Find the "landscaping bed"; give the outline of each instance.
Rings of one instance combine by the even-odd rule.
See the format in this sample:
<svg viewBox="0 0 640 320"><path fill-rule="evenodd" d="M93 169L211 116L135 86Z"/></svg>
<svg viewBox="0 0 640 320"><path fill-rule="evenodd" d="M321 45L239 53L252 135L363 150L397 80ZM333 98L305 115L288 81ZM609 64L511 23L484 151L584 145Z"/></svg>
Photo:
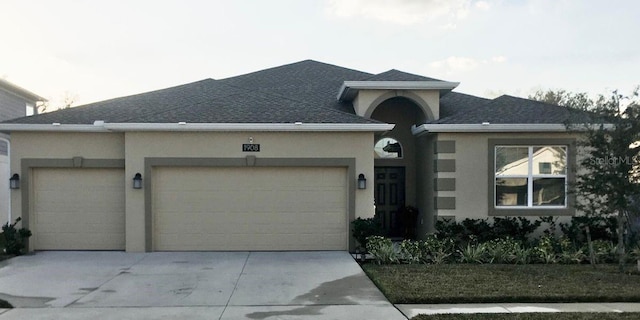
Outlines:
<svg viewBox="0 0 640 320"><path fill-rule="evenodd" d="M616 265L598 265L596 269L589 265L532 264L524 265L490 264L410 264L388 265L364 264L362 268L393 304L470 303L549 302L640 302L640 273L635 271L635 266L629 266L628 272L619 273Z"/></svg>
<svg viewBox="0 0 640 320"><path fill-rule="evenodd" d="M640 319L640 313L552 313L505 313L503 314L450 314L428 315L420 315L413 318L410 320L452 320L454 319L467 320L544 320L552 318L552 319L565 320L613 320Z"/></svg>

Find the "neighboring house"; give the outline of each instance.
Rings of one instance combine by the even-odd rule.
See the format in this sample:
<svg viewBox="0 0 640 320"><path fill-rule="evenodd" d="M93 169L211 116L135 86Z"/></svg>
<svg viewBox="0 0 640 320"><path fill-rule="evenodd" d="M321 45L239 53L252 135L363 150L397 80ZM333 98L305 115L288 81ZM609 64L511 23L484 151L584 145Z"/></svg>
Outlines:
<svg viewBox="0 0 640 320"><path fill-rule="evenodd" d="M354 250L349 223L357 217L378 217L390 236L402 236L405 221L397 213L404 205L418 208L417 229L419 236L433 230L437 217L461 219L469 217L574 215L572 200L566 189L575 165L575 142L562 123L573 115L570 109L509 96L487 99L451 91L459 84L393 70L376 75L309 60L219 80L209 79L169 88L0 123L0 130L12 132L12 173L19 173L22 187L14 192L13 210L33 232L30 250L79 249L142 251L189 250Z"/></svg>
<svg viewBox="0 0 640 320"><path fill-rule="evenodd" d="M0 78L0 121L4 121L25 116L31 115L37 112L36 106L38 102L44 102L46 99ZM9 170L8 164L9 160L7 156L9 151L8 148L9 135L1 132L0 133L0 222L4 223L8 214L8 209L7 204L9 200L9 192L8 188Z"/></svg>

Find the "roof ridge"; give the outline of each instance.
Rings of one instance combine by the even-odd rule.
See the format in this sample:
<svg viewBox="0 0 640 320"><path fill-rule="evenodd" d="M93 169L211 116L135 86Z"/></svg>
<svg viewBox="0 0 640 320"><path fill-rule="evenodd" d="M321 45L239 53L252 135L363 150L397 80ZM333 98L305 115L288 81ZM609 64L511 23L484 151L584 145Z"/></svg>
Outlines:
<svg viewBox="0 0 640 320"><path fill-rule="evenodd" d="M350 68L347 68L333 64L328 63L311 59L307 59L298 61L268 68L250 72L225 78L219 79L220 80L229 80L256 74L285 68L300 64L307 63L313 63L328 66L335 68L352 71L360 73L365 73L371 75L371 73L363 71Z"/></svg>

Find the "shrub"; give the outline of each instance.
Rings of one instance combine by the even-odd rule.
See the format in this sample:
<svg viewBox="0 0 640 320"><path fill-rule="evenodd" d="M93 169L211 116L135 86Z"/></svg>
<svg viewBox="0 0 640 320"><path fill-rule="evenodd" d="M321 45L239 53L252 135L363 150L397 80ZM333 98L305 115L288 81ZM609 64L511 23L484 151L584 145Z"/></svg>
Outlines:
<svg viewBox="0 0 640 320"><path fill-rule="evenodd" d="M503 239L495 239L485 243L486 245L487 263L514 263L516 259L516 255L517 251L521 248L521 243L514 239L508 237Z"/></svg>
<svg viewBox="0 0 640 320"><path fill-rule="evenodd" d="M539 240L537 245L533 249L537 261L542 263L549 264L556 263L558 262L557 249L556 250L557 245L556 241L554 237L550 235L543 235Z"/></svg>
<svg viewBox="0 0 640 320"><path fill-rule="evenodd" d="M450 238L439 239L438 235L429 235L424 241L420 242L420 248L422 252L423 260L427 263L441 264L451 261L456 243L454 239Z"/></svg>
<svg viewBox="0 0 640 320"><path fill-rule="evenodd" d="M420 263L423 259L423 251L421 250L420 241L404 240L400 244L400 257L405 263L411 264Z"/></svg>
<svg viewBox="0 0 640 320"><path fill-rule="evenodd" d="M586 260L587 256L584 252L586 252L582 249L577 249L571 242L567 237L563 237L559 240L560 250L558 257L561 263L570 264L574 263L579 264Z"/></svg>
<svg viewBox="0 0 640 320"><path fill-rule="evenodd" d="M504 218L494 217L493 228L494 238L512 238L524 242L528 241L527 237L537 229L541 224L541 220L532 221L523 217L506 217Z"/></svg>
<svg viewBox="0 0 640 320"><path fill-rule="evenodd" d="M364 219L359 217L351 222L352 230L352 234L358 243L360 248L364 250L367 248L367 237L374 236L382 236L382 229L378 221L374 218L368 218Z"/></svg>
<svg viewBox="0 0 640 320"><path fill-rule="evenodd" d="M470 242L464 247L458 250L459 261L462 263L474 263L481 264L485 262L485 256L487 251L486 249L487 247L485 243L476 243Z"/></svg>
<svg viewBox="0 0 640 320"><path fill-rule="evenodd" d="M604 240L593 240L592 243L595 257L597 263L612 263L617 261L617 246L613 242Z"/></svg>
<svg viewBox="0 0 640 320"><path fill-rule="evenodd" d="M518 246L520 247L515 248L513 262L516 264L527 264L531 263L533 254L533 250L531 248L527 248L523 246Z"/></svg>
<svg viewBox="0 0 640 320"><path fill-rule="evenodd" d="M511 238L523 242L527 242L528 238L541 224L540 220L532 221L523 217L494 217L491 222L487 219L471 219L467 218L459 223L454 221L440 221L436 222L436 228L438 236L442 238L453 238L459 246L465 246L473 236L480 243L498 239Z"/></svg>
<svg viewBox="0 0 640 320"><path fill-rule="evenodd" d="M597 216L575 216L577 217L572 217L570 223L561 223L559 224L564 236L568 237L572 242L579 246L586 245L587 243L585 230L585 226L589 226L592 241L593 240L602 240L615 242L617 239L617 234L616 230L617 226L616 216L607 217Z"/></svg>
<svg viewBox="0 0 640 320"><path fill-rule="evenodd" d="M25 228L16 229L15 226L22 220L19 216L12 225L8 222L3 225L2 228L4 239L4 243L5 247L4 250L6 254L20 255L23 253L23 249L25 248L27 239L32 235L31 231Z"/></svg>
<svg viewBox="0 0 640 320"><path fill-rule="evenodd" d="M399 257L392 243L391 239L380 236L371 236L366 239L367 243L366 248L373 257L376 263L381 264L386 264L399 263Z"/></svg>

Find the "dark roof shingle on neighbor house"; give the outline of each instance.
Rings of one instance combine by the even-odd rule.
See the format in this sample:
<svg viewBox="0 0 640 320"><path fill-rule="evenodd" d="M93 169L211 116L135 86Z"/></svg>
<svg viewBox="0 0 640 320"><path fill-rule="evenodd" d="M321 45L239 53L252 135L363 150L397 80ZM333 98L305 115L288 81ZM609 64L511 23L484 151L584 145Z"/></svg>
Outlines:
<svg viewBox="0 0 640 320"><path fill-rule="evenodd" d="M311 60L305 60L294 63L218 80L208 79L160 90L107 100L53 112L10 120L5 123L38 124L91 124L98 119L110 123L176 123L180 122L197 123L340 123L363 124L380 122L355 115L351 102L337 100L337 93L344 81L436 81L440 80L395 70L391 70L376 75ZM514 97L504 96L492 100L455 92L450 92L441 97L440 118L429 123L453 124L490 122L495 123L562 123L570 113L566 108Z"/></svg>

